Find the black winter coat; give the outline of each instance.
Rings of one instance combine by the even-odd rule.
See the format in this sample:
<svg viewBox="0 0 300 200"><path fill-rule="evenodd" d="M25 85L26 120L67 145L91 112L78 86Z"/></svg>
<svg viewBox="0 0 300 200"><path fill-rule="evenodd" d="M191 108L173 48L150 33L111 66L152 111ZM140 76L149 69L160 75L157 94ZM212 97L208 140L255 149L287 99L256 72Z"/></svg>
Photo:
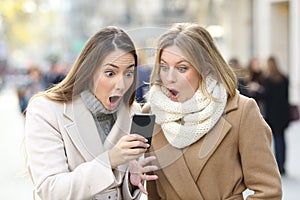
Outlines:
<svg viewBox="0 0 300 200"><path fill-rule="evenodd" d="M289 122L289 104L288 95L289 82L288 80L285 76L282 81L278 82L274 82L268 78L264 80L264 92L265 112L265 116L266 120L272 129L272 130L276 130L281 131L287 127Z"/></svg>

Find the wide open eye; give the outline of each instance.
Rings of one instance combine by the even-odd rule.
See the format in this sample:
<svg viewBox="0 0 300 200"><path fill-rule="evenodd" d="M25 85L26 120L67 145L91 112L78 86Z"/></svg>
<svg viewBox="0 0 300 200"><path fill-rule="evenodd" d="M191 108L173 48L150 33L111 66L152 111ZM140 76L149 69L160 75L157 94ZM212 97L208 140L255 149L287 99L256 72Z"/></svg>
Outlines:
<svg viewBox="0 0 300 200"><path fill-rule="evenodd" d="M125 74L126 77L130 77L134 76L134 72L130 70L131 71L127 71Z"/></svg>
<svg viewBox="0 0 300 200"><path fill-rule="evenodd" d="M185 66L180 66L179 68L178 66L178 70L181 74L182 73L186 72L188 68Z"/></svg>
<svg viewBox="0 0 300 200"><path fill-rule="evenodd" d="M116 73L112 72L114 71L109 70L105 71L106 76L110 77L114 75Z"/></svg>
<svg viewBox="0 0 300 200"><path fill-rule="evenodd" d="M160 64L160 69L165 72L169 70L169 66L168 66L164 64Z"/></svg>

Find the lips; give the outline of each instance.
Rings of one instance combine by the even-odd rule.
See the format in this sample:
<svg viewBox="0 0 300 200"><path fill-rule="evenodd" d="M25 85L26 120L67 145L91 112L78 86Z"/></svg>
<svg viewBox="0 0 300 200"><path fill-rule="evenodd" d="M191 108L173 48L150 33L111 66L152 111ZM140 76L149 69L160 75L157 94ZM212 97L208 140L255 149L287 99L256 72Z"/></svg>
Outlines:
<svg viewBox="0 0 300 200"><path fill-rule="evenodd" d="M162 86L161 89L161 90L166 96L175 101L178 101L179 95L179 91L172 88L167 88L166 86Z"/></svg>
<svg viewBox="0 0 300 200"><path fill-rule="evenodd" d="M168 89L170 94L170 97L174 99L177 99L178 97L179 91L178 91L174 89Z"/></svg>

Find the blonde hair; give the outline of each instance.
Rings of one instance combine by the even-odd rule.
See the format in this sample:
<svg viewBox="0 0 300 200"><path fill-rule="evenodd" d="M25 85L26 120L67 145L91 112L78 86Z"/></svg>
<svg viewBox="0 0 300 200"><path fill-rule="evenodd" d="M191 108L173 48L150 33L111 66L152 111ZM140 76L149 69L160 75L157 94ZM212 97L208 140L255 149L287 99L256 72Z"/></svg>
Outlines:
<svg viewBox="0 0 300 200"><path fill-rule="evenodd" d="M160 60L162 51L166 48L170 46L174 45L181 49L184 55L189 61L193 65L200 75L200 88L206 96L210 97L207 91L206 87L205 80L208 74L212 75L216 80L224 85L228 94L229 98L233 97L236 93L237 85L237 79L231 67L227 64L214 43L213 39L209 33L209 32L199 25L194 23L175 23L170 29L159 38L158 42L154 68L151 75L150 81L150 85L156 84L160 84L161 82L159 75L160 67Z"/></svg>
<svg viewBox="0 0 300 200"><path fill-rule="evenodd" d="M53 87L44 92L37 94L36 96L44 95L50 99L56 101L63 102L67 102L72 100L72 98L78 95L83 91L88 89L92 90L94 86L93 80L93 76L95 72L99 67L107 55L117 49L120 49L133 55L135 60L135 69L137 66L137 56L135 47L132 41L128 35L121 29L113 26L109 26L101 29L92 36L86 43L83 49L78 57L67 75L64 80ZM137 76L137 70L134 70L134 82L126 93L124 97L124 102L132 104L135 98L135 92Z"/></svg>

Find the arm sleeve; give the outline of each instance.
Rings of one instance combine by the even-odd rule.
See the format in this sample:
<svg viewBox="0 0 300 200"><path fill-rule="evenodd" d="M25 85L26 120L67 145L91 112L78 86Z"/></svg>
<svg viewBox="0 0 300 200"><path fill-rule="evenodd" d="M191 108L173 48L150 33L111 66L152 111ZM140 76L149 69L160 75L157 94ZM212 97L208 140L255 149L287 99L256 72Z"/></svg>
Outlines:
<svg viewBox="0 0 300 200"><path fill-rule="evenodd" d="M123 184L122 188L123 198L126 199L131 200L135 200L140 199L141 193L140 189L136 189L133 191L131 191L130 180L129 178L130 174L128 170L127 170L125 175Z"/></svg>
<svg viewBox="0 0 300 200"><path fill-rule="evenodd" d="M281 199L282 193L281 178L277 166L276 161L273 154L271 146L272 138L272 133L270 128L265 121L260 113L259 109L253 98L245 102L242 113L241 120L239 138L239 148L244 175L245 179L245 183L248 188L254 191L254 195L249 195L247 199L249 200L256 199Z"/></svg>
<svg viewBox="0 0 300 200"><path fill-rule="evenodd" d="M93 160L79 164L75 169L70 169L65 149L65 142L63 139L56 121L55 113L51 110L51 106L44 106L38 101L40 103L34 102L29 107L26 114L25 131L25 139L28 163L29 172L33 182L35 191L42 199L85 199L90 198L96 194L108 188L116 182L114 174L111 168L107 150Z"/></svg>

